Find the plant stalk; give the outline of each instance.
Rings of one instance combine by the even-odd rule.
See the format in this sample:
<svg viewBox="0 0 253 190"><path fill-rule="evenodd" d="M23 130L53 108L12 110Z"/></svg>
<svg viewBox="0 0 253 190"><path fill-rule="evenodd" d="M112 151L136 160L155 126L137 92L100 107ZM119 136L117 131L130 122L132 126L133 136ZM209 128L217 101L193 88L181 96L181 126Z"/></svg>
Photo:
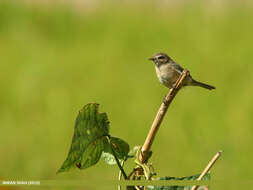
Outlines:
<svg viewBox="0 0 253 190"><path fill-rule="evenodd" d="M139 159L141 163L144 163L148 161L148 154L150 150L156 134L166 113L169 106L176 95L182 86L183 83L186 78L189 74L189 72L188 70L184 70L176 82L173 88L171 88L169 92L165 98L159 109L151 127L149 132L143 145L141 149L141 153L140 154Z"/></svg>

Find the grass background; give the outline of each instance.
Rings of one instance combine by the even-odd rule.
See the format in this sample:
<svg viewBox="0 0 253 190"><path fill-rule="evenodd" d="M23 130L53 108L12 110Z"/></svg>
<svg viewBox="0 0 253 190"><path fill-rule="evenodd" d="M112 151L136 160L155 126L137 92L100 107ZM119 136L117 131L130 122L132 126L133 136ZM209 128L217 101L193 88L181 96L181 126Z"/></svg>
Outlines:
<svg viewBox="0 0 253 190"><path fill-rule="evenodd" d="M154 153L151 160L159 176L184 176L200 173L209 160L221 148L225 153L212 170L212 180L250 180L253 175L252 164L253 105L252 101L253 89L252 61L253 47L252 5L234 3L216 6L194 1L190 3L185 2L178 5L152 3L124 3L120 4L102 3L93 8L85 7L77 9L70 5L44 6L5 2L0 3L0 122L1 129L0 162L0 179L23 179L32 180L57 179L61 180L68 179L117 179L117 166L109 166L101 161L95 166L83 171L74 170L68 173L56 175L57 171L66 157L71 142L75 117L82 106L90 102L100 102L100 111L106 111L111 122L111 134L125 139L132 147L143 143L150 126L163 98L168 91L157 80L153 64L146 59L160 51L166 52L180 64L190 70L195 79L215 85L218 89L212 92L197 88L189 87L182 90L178 95L168 111L152 147ZM92 186L73 189L102 189ZM223 190L228 184L214 188ZM134 164L127 164L128 173Z"/></svg>

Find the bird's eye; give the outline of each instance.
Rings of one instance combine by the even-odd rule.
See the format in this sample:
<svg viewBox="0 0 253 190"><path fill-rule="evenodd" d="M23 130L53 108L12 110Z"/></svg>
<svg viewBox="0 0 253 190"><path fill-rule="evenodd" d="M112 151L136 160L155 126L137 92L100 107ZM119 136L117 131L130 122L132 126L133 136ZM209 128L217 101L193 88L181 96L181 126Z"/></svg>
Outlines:
<svg viewBox="0 0 253 190"><path fill-rule="evenodd" d="M159 56L158 59L164 59L166 57L162 56Z"/></svg>

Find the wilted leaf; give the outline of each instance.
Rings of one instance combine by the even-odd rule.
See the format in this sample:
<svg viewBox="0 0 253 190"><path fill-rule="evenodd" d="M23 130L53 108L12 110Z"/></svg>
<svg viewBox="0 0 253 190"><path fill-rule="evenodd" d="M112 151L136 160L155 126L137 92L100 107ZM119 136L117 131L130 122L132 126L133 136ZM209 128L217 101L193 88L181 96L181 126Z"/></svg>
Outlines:
<svg viewBox="0 0 253 190"><path fill-rule="evenodd" d="M72 140L72 142L67 158L64 162L62 166L58 171L59 172L67 171L73 167L77 167L81 169L87 168L97 163L100 158L105 145L108 143L106 138L109 134L109 122L106 113L98 113L98 109L99 105L97 104L87 104L80 110L78 115L76 119L74 133Z"/></svg>
<svg viewBox="0 0 253 190"><path fill-rule="evenodd" d="M102 155L103 158L106 163L111 165L116 164L116 161L113 155L112 148L115 153L116 157L120 160L123 160L128 157L127 156L129 151L129 147L128 143L121 139L116 137L111 137L110 139L110 143L106 144L106 146Z"/></svg>

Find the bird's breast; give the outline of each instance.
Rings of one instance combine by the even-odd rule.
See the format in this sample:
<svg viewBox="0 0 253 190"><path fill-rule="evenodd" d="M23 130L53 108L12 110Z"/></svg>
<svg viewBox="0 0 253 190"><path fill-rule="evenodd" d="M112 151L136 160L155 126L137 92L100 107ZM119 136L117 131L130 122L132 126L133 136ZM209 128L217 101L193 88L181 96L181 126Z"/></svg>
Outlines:
<svg viewBox="0 0 253 190"><path fill-rule="evenodd" d="M172 88L173 84L175 83L179 76L179 73L174 70L176 69L171 68L171 65L167 64L163 64L165 65L160 65L158 68L157 66L155 67L156 69L157 76L161 83L165 85L167 87Z"/></svg>

